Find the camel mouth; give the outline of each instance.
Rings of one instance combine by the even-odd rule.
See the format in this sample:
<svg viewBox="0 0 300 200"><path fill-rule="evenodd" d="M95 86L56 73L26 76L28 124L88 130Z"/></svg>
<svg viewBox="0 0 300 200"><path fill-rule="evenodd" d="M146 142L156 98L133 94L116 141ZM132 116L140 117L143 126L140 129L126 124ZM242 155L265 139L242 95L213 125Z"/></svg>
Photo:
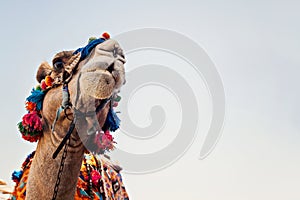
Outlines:
<svg viewBox="0 0 300 200"><path fill-rule="evenodd" d="M95 99L95 113L98 114L106 105L109 101L110 98L106 98L108 99Z"/></svg>
<svg viewBox="0 0 300 200"><path fill-rule="evenodd" d="M105 60L99 59L95 59L91 61L90 61L86 64L85 65L82 70L82 72L94 72L98 71L105 70L112 72L114 63L109 62Z"/></svg>
<svg viewBox="0 0 300 200"><path fill-rule="evenodd" d="M106 150L102 149L101 150L103 144L101 143L105 141L103 141L99 143L99 136L104 133L108 129L107 125L107 117L108 113L111 108L107 107L110 106L111 101L111 97L104 99L95 99L94 102L95 109L91 115L88 112L85 119L87 124L87 129L83 130L82 134L81 135L79 131L79 135L85 147L90 151L98 154L98 153L102 154Z"/></svg>
<svg viewBox="0 0 300 200"><path fill-rule="evenodd" d="M121 86L125 83L125 74L124 70L120 69L121 63L117 63L113 62L112 63L102 62L94 61L96 62L91 62L85 65L82 70L80 80L81 91L92 97L96 99L105 99L110 97L115 92L120 90Z"/></svg>

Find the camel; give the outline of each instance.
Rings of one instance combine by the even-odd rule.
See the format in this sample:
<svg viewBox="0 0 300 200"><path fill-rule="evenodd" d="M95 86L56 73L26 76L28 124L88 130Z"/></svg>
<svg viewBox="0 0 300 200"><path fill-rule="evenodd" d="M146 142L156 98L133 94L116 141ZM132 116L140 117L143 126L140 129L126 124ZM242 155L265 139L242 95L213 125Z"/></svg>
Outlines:
<svg viewBox="0 0 300 200"><path fill-rule="evenodd" d="M103 34L101 38L90 40L88 45L75 51L64 51L55 55L51 65L44 61L40 66L35 77L40 84L38 89L45 92L39 111L29 112L41 117L41 127L36 135L25 134L24 121L18 125L25 139L31 141L38 141L36 150L23 163L21 176L17 173L13 174L18 179L12 199L21 199L26 197L27 200L46 199L68 200L75 199L129 199L124 187L120 173L121 168L114 164L104 156L105 152L114 149L113 139L109 130L115 131L116 127L110 127L108 118L113 119L112 112L113 105L122 85L125 84L125 72L124 68L125 58L122 50L117 41L110 39L108 34ZM26 106L31 109L29 102ZM27 187L24 192L24 183ZM38 127L38 121L34 124ZM97 192L93 192L96 186ZM37 102L35 109L39 106Z"/></svg>

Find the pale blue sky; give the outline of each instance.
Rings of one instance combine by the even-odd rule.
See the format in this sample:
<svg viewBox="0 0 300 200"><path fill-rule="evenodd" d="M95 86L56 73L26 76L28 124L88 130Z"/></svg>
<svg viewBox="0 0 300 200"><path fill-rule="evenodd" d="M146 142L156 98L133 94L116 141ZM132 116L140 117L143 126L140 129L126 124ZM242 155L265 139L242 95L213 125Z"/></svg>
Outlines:
<svg viewBox="0 0 300 200"><path fill-rule="evenodd" d="M83 45L90 36L99 35L106 30L113 36L134 29L148 27L155 27L173 30L186 35L203 47L214 62L222 78L225 87L227 113L223 134L216 148L206 160L198 161L199 151L204 138L200 135L186 154L172 166L153 174L141 175L124 174L125 183L133 200L167 199L244 200L263 200L267 199L278 200L286 199L293 200L300 199L298 187L300 183L300 172L299 99L300 45L299 2L295 1L181 1L130 1L1 1L0 6L0 43L2 47L0 51L1 69L0 80L2 92L0 108L2 113L0 120L2 138L0 145L1 159L0 178L9 180L11 171L19 167L25 157L35 147L21 139L16 126L24 113L24 101L30 90L35 84L35 73L39 63L45 60L50 61L54 53L62 50L73 49ZM125 146L126 140L122 140L122 145Z"/></svg>

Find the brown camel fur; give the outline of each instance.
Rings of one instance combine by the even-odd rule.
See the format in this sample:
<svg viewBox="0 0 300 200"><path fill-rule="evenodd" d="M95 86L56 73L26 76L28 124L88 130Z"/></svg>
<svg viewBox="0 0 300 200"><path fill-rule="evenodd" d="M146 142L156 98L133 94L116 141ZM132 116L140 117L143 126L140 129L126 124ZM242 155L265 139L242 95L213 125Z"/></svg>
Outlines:
<svg viewBox="0 0 300 200"><path fill-rule="evenodd" d="M120 88L125 82L125 75L124 66L125 60L122 50L116 41L109 39L95 47L89 56L74 66L73 62L78 56L72 55L72 51L65 51L58 54L53 58L53 67L46 63L42 63L38 70L36 78L40 82L46 75L50 75L54 79L54 83L58 84L68 77L71 72L74 72L71 80L68 85L70 94L70 100L73 106L82 112L88 112L103 100L119 92ZM55 126L55 132L50 131L56 116L56 112L61 105L62 99L62 85L49 89L45 96L42 109L43 129L43 135L38 142L35 157L31 166L27 186L26 199L30 200L43 199L47 200L52 198L63 151L60 152L56 159L52 159L52 153L56 150L69 128L71 122L62 112ZM63 171L56 200L57 199L68 200L74 199L77 180L85 149L84 145L92 136L88 135L87 131L94 125L93 118L86 118L78 122L71 136L70 144L68 148L68 152ZM95 115L96 119L99 123L99 127L103 127L109 108L109 103L106 103L103 109ZM70 118L74 117L72 108L66 115ZM63 63L63 67L55 64L59 61Z"/></svg>

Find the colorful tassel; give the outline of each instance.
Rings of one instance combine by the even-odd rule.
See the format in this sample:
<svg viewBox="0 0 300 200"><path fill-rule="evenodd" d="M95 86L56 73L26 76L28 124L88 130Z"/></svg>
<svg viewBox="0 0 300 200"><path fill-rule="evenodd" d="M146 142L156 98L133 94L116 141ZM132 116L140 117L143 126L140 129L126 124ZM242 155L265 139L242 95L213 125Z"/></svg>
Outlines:
<svg viewBox="0 0 300 200"><path fill-rule="evenodd" d="M26 106L25 106L27 111L32 112L30 111L35 111L36 109L36 103L30 102L26 102Z"/></svg>
<svg viewBox="0 0 300 200"><path fill-rule="evenodd" d="M12 179L17 185L19 183L23 174L23 171L21 170L17 170L19 171L15 170L12 174Z"/></svg>
<svg viewBox="0 0 300 200"><path fill-rule="evenodd" d="M33 111L23 116L22 122L18 123L18 128L22 135L22 138L26 140L31 142L35 142L39 139L42 134L42 124L41 119L36 111Z"/></svg>
<svg viewBox="0 0 300 200"><path fill-rule="evenodd" d="M46 91L46 89L50 87L51 84L52 86L52 78L48 76L47 75L46 80L42 80L40 85L38 85L35 89L33 88L30 96L26 98L26 104L25 106L26 110L30 113L25 114L22 119L22 120L17 126L22 135L22 138L30 142L37 142L40 138L42 134L43 130L42 127L42 123L40 115L40 112L42 108L43 101ZM46 85L48 84L49 86Z"/></svg>
<svg viewBox="0 0 300 200"><path fill-rule="evenodd" d="M47 87L51 87L53 82L53 80L50 76L46 76L45 79L45 83Z"/></svg>
<svg viewBox="0 0 300 200"><path fill-rule="evenodd" d="M101 175L97 170L93 170L91 173L92 178L92 182L94 186L98 187L100 182L98 181L101 179Z"/></svg>
<svg viewBox="0 0 300 200"><path fill-rule="evenodd" d="M118 129L119 129L120 124L120 120L117 115L111 107L109 111L110 112L108 112L105 124L105 128L106 127L111 131L113 132L117 130Z"/></svg>
<svg viewBox="0 0 300 200"><path fill-rule="evenodd" d="M102 37L106 39L106 40L109 39L110 39L110 35L106 32L105 31L102 35Z"/></svg>
<svg viewBox="0 0 300 200"><path fill-rule="evenodd" d="M37 110L41 110L42 109L42 105L45 94L45 92L40 90L32 89L31 94L26 100L29 102L37 103L36 104L36 106Z"/></svg>
<svg viewBox="0 0 300 200"><path fill-rule="evenodd" d="M32 112L27 114L23 116L22 124L23 126L24 127L29 130L41 131L42 129L42 123L40 117L39 117L37 112L35 111Z"/></svg>
<svg viewBox="0 0 300 200"><path fill-rule="evenodd" d="M25 160L22 165L22 170L15 170L12 174L12 179L17 185L20 182L23 174L23 171L27 166L34 156L35 155L35 151L34 151L30 154L29 154Z"/></svg>
<svg viewBox="0 0 300 200"><path fill-rule="evenodd" d="M106 152L114 149L114 143L115 143L113 139L114 139L110 133L108 129L107 131L103 132L104 131L97 132L94 139L94 143L97 145L97 149L96 153L98 153L102 154Z"/></svg>

